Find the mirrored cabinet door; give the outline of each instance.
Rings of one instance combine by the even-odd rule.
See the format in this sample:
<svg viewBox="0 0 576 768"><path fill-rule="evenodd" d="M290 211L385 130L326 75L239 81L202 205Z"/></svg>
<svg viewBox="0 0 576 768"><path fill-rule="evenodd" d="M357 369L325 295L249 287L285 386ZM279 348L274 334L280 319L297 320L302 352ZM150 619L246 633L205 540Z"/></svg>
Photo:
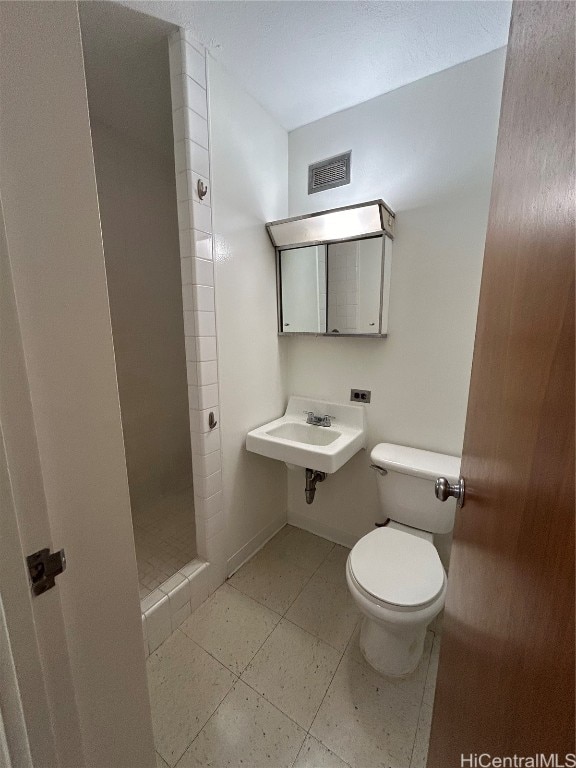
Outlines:
<svg viewBox="0 0 576 768"><path fill-rule="evenodd" d="M281 331L288 333L326 333L327 286L326 267L326 245L312 246L282 250L280 254L281 310Z"/></svg>
<svg viewBox="0 0 576 768"><path fill-rule="evenodd" d="M380 332L381 297L383 251L383 237L328 244L328 334L372 334Z"/></svg>
<svg viewBox="0 0 576 768"><path fill-rule="evenodd" d="M390 240L382 235L354 240L278 250L279 316L279 332L287 334L343 335L379 336L386 335L390 269Z"/></svg>

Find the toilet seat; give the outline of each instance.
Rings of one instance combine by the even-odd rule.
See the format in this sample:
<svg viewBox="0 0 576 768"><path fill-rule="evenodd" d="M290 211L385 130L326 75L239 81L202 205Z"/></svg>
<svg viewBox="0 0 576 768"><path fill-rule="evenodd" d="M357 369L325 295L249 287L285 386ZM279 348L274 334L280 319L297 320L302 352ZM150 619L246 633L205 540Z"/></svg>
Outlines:
<svg viewBox="0 0 576 768"><path fill-rule="evenodd" d="M379 603L404 610L417 609L430 604L440 595L445 583L445 573L436 549L432 543L417 536L392 528L382 527L361 538L353 548L349 556L349 567L354 580L365 593Z"/></svg>

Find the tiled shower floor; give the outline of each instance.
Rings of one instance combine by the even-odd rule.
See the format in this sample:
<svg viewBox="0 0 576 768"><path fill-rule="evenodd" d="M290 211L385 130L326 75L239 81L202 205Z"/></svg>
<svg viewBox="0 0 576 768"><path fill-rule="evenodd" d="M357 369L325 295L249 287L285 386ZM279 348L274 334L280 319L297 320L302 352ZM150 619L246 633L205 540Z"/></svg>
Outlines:
<svg viewBox="0 0 576 768"><path fill-rule="evenodd" d="M429 630L421 665L409 679L394 683L378 675L363 659L358 648L359 615L348 593L345 577L346 548L287 525L250 561L193 613L147 660L158 768L321 768L425 768L440 640Z"/></svg>
<svg viewBox="0 0 576 768"><path fill-rule="evenodd" d="M194 504L193 487L156 499L134 509L132 514L140 592L140 600L173 575L196 556L196 546L194 516Z"/></svg>

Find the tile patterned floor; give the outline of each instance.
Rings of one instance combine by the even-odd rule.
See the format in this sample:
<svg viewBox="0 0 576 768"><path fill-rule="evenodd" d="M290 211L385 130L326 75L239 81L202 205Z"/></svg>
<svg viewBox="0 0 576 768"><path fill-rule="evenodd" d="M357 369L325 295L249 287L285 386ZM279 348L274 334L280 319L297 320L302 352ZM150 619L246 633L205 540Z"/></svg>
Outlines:
<svg viewBox="0 0 576 768"><path fill-rule="evenodd" d="M288 525L190 616L181 626L148 660L150 691L159 768L345 768L425 768L440 639L429 630L421 664L408 680L391 682L376 673L362 658L358 645L359 615L346 587L344 566L348 552L345 548Z"/></svg>
<svg viewBox="0 0 576 768"><path fill-rule="evenodd" d="M193 488L191 487L167 496L156 499L147 504L134 508L132 512L137 564L141 599L147 595L196 557L196 546L194 516L194 503Z"/></svg>

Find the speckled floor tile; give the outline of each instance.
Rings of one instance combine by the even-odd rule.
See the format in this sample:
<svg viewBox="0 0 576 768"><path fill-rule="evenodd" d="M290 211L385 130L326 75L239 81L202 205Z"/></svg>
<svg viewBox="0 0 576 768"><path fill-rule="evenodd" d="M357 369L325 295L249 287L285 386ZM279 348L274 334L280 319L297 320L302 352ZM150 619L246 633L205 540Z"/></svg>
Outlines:
<svg viewBox="0 0 576 768"><path fill-rule="evenodd" d="M291 768L306 735L305 731L245 684L239 680L216 712L194 741L178 764L178 768L278 768Z"/></svg>
<svg viewBox="0 0 576 768"><path fill-rule="evenodd" d="M304 728L308 729L327 689L340 660L340 655L333 647L283 619L272 633L243 674L241 678Z"/></svg>
<svg viewBox="0 0 576 768"><path fill-rule="evenodd" d="M406 677L401 679L388 678L381 676L384 680L402 691L407 695L416 697L422 700L426 683L430 663L431 651L433 646L434 636L432 632L427 632L422 656L417 668L413 673ZM378 674L364 658L359 647L359 641L361 620L357 626L345 652L346 656L351 658L372 673Z"/></svg>
<svg viewBox="0 0 576 768"><path fill-rule="evenodd" d="M431 707L433 706L436 686L436 681L438 670L439 658L441 642L441 635L435 635L434 637L427 674L424 692L423 703Z"/></svg>
<svg viewBox="0 0 576 768"><path fill-rule="evenodd" d="M147 663L149 687L156 750L170 766L174 766L185 750L229 691L236 679L234 675L178 629L149 658Z"/></svg>
<svg viewBox="0 0 576 768"><path fill-rule="evenodd" d="M156 753L156 764L157 768L169 768L168 765L158 753Z"/></svg>
<svg viewBox="0 0 576 768"><path fill-rule="evenodd" d="M416 732L420 707L421 695L410 694L385 680L366 666L358 663L349 655L345 654L309 732L354 768L409 768Z"/></svg>
<svg viewBox="0 0 576 768"><path fill-rule="evenodd" d="M429 742L432 719L433 708L424 704L421 708L417 729L415 742L411 761L410 768L426 768Z"/></svg>
<svg viewBox="0 0 576 768"><path fill-rule="evenodd" d="M340 545L335 545L318 569L316 573L327 581L332 583L346 585L346 563L350 550Z"/></svg>
<svg viewBox="0 0 576 768"><path fill-rule="evenodd" d="M323 562L335 546L332 542L301 529L286 525L283 535L274 537L262 551L276 560L289 562L299 568L310 576Z"/></svg>
<svg viewBox="0 0 576 768"><path fill-rule="evenodd" d="M180 629L234 673L240 675L282 617L230 586L224 584L181 625Z"/></svg>
<svg viewBox="0 0 576 768"><path fill-rule="evenodd" d="M350 768L347 764L316 739L315 737L308 735L301 749L293 768Z"/></svg>
<svg viewBox="0 0 576 768"><path fill-rule="evenodd" d="M230 585L272 610L283 615L298 595L308 580L308 574L288 560L275 559L267 550L262 550L230 578Z"/></svg>
<svg viewBox="0 0 576 768"><path fill-rule="evenodd" d="M286 618L312 634L323 640L339 651L343 652L356 626L361 615L352 598L346 583L327 582L321 575L314 574L290 608L286 614Z"/></svg>

